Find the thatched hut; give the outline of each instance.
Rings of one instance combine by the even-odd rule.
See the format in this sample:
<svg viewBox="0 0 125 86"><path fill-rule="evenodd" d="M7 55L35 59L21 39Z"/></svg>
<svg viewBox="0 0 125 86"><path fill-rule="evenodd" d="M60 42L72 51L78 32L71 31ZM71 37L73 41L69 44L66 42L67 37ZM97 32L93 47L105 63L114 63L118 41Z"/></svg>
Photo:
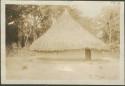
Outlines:
<svg viewBox="0 0 125 86"><path fill-rule="evenodd" d="M64 11L62 15L55 21L57 22L54 22L50 29L35 41L34 41L30 47L31 50L44 51L59 51L68 50L81 49L85 49L85 55L87 59L91 59L91 49L104 49L106 46L102 41L97 38L84 28L77 22L74 20L68 12L69 11Z"/></svg>

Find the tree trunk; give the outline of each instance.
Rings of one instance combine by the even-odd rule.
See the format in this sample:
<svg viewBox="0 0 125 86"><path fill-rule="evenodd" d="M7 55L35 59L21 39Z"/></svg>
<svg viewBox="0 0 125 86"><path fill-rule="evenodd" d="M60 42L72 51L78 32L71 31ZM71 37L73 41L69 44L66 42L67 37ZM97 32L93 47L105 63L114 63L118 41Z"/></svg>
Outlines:
<svg viewBox="0 0 125 86"><path fill-rule="evenodd" d="M85 56L86 60L91 60L91 50L86 48L85 51Z"/></svg>

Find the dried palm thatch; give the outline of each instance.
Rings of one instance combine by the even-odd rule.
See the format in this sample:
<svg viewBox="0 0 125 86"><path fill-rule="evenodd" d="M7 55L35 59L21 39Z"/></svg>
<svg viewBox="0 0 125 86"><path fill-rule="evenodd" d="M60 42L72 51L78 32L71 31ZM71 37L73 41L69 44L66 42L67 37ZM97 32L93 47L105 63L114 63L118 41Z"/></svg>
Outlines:
<svg viewBox="0 0 125 86"><path fill-rule="evenodd" d="M60 51L65 50L82 49L86 49L84 48L93 49L105 49L106 47L106 46L102 41L97 38L84 28L78 23L74 20L68 12L66 9L61 16L55 21L54 22L50 29L42 36L40 37L35 41L31 44L30 48L31 50L44 51Z"/></svg>

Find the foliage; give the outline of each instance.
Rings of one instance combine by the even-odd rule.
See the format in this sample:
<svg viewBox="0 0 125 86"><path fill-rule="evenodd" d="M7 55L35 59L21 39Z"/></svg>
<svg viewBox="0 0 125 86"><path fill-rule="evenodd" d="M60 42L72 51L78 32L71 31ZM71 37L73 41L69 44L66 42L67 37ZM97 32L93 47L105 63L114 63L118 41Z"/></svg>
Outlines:
<svg viewBox="0 0 125 86"><path fill-rule="evenodd" d="M58 17L63 11L64 6L58 6L54 5L56 6L48 5L41 6L35 5L7 5L6 8L6 22L7 20L6 27L7 27L6 30L6 38L7 38L6 42L9 44L14 43L12 42L17 42L18 46L23 46L21 47L28 46L28 44L30 44L44 33L48 30L52 23L53 19ZM14 30L15 30L14 32L13 30L12 32L11 28L15 27ZM19 33L16 34L12 34L16 31ZM15 39L16 36L16 39L19 39L17 40L12 40ZM10 36L12 37L10 40ZM9 41L11 42L8 42Z"/></svg>
<svg viewBox="0 0 125 86"><path fill-rule="evenodd" d="M103 32L102 37L101 39L105 41L105 43L109 44L112 49L115 48L119 48L120 40L120 8L119 4L115 4L117 5L108 6L103 9L100 15L97 19L97 24L98 32L101 31Z"/></svg>

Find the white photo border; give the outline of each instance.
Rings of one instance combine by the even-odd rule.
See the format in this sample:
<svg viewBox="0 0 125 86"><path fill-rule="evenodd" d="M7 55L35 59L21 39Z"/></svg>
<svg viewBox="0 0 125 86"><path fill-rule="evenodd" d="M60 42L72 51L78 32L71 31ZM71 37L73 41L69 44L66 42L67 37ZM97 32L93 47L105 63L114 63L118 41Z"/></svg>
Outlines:
<svg viewBox="0 0 125 86"><path fill-rule="evenodd" d="M120 80L26 80L28 81L24 80L6 80L6 60L5 43L5 22L6 24L5 17L5 5L8 4L16 4L20 5L22 4L31 5L29 4L36 5L67 5L72 4L70 5L78 4L82 4L79 2L84 2L82 1L72 1L74 2L70 1L10 1L4 0L6 1L1 1L1 83L4 84L70 84L74 85L77 84L82 85L86 84L93 85L97 85L101 84L106 85L123 85L124 83L124 61L125 63L124 54L124 2L122 1L117 1L120 2L121 6L120 11ZM86 2L88 1L83 1ZM105 0L104 2L106 2Z"/></svg>

